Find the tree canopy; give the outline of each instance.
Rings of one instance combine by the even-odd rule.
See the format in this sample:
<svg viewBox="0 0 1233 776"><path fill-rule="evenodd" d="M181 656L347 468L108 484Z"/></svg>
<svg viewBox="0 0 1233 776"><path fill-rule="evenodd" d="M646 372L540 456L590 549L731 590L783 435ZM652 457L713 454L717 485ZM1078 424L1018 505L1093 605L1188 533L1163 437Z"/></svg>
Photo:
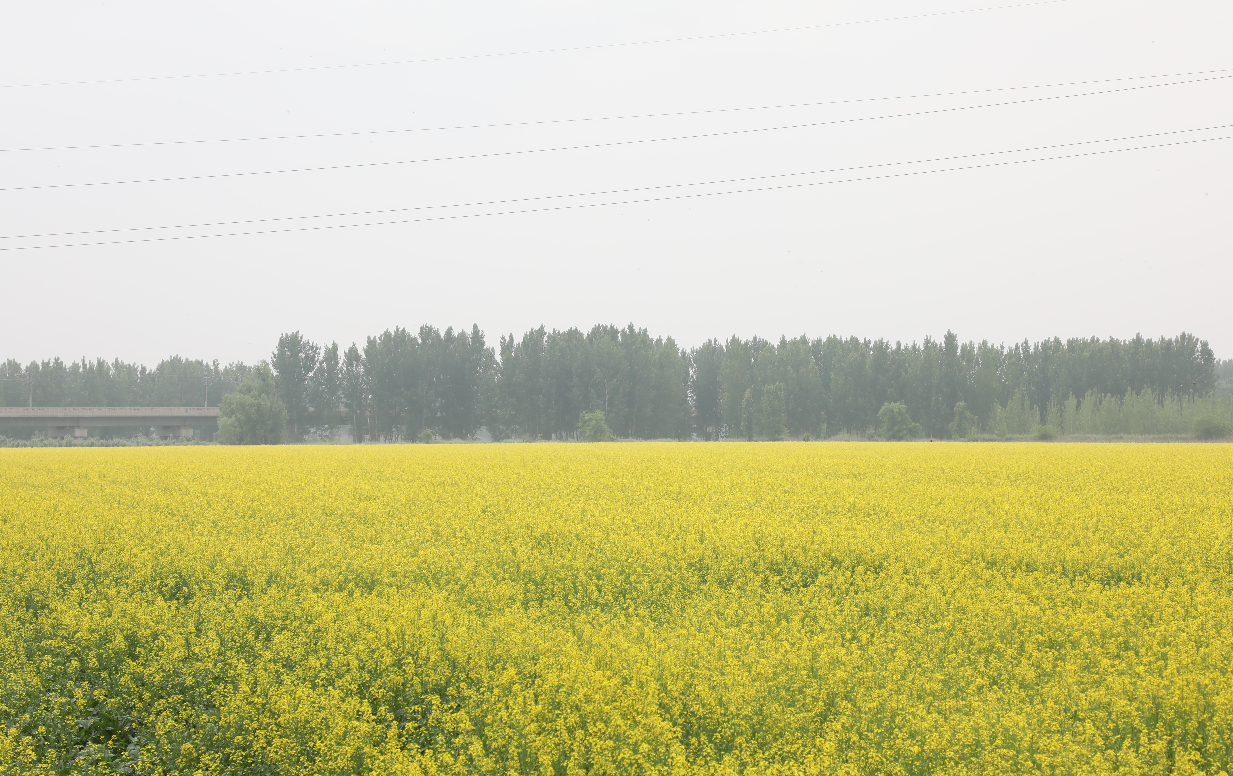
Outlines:
<svg viewBox="0 0 1233 776"><path fill-rule="evenodd" d="M263 361L254 368L236 390L223 398L220 409L218 440L225 444L271 444L279 442L288 423L289 415L278 394L273 374L268 364Z"/></svg>
<svg viewBox="0 0 1233 776"><path fill-rule="evenodd" d="M1096 434L1119 427L1108 408L1228 393L1233 362L1217 362L1208 343L1188 333L1154 339L1080 338L1000 345L960 340L955 333L911 343L848 337L709 340L691 349L631 324L551 331L542 326L489 343L481 329L394 328L349 345L313 343L297 330L280 336L269 358L275 397L286 413L286 438L330 437L346 425L354 438L377 441L474 438L484 429L494 439L578 439L585 414L600 412L613 435L623 438L823 438L844 432L860 435L880 433L884 405L900 404L923 434L938 438L985 433L1031 434L1040 426L1061 427L1065 417ZM255 368L174 357L149 368L116 360L6 362L0 370L0 404L24 406L30 387L36 406L218 406Z"/></svg>

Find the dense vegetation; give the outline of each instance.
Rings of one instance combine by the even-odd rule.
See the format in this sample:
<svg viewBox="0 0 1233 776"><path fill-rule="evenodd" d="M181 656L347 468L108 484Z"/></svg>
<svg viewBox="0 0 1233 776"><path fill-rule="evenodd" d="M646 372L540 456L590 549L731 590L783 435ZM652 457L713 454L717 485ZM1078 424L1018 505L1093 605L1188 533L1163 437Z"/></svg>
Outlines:
<svg viewBox="0 0 1233 776"><path fill-rule="evenodd" d="M0 773L313 775L548 774L893 774L931 776L982 774L1219 774L1233 764L1233 525L1233 448L1221 445L805 444L553 445L216 447L0 451Z"/></svg>
<svg viewBox="0 0 1233 776"><path fill-rule="evenodd" d="M0 368L0 406L25 406L29 401L35 406L205 406L217 406L221 400L247 373L248 367L240 362L222 366L216 361L211 363L174 356L160 362L154 369L116 359L110 362L100 358L67 363L59 358L31 362L25 366L10 358Z"/></svg>
<svg viewBox="0 0 1233 776"><path fill-rule="evenodd" d="M270 358L278 397L286 413L286 437L331 436L344 424L371 440L474 437L483 426L493 438L576 439L584 412L602 411L611 430L622 438L811 438L876 432L884 425L878 414L888 405L902 404L909 427L932 438L1030 435L1045 426L1066 434L1188 434L1199 419L1212 416L1225 423L1233 419L1233 404L1211 401L1233 378L1231 362L1218 362L1207 343L1187 333L1170 338L1048 340L1004 345L960 341L956 335L909 344L836 337L712 340L690 349L632 326L549 331L542 327L489 344L477 326L468 332L422 326L417 333L396 327L347 348L313 343L296 332L281 336ZM119 361L6 363L0 391L5 406L24 405L31 394L36 405L216 406L253 370L242 364L221 365L174 357L151 370Z"/></svg>

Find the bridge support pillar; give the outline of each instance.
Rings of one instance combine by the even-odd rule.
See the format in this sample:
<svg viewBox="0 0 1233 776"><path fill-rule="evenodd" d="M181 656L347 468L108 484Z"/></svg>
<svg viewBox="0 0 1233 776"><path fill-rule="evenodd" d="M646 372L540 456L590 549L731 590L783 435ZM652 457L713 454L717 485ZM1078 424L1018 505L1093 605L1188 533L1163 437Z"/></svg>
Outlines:
<svg viewBox="0 0 1233 776"><path fill-rule="evenodd" d="M70 437L78 439L86 438L88 434L88 428L79 426L60 426L51 428L47 432L49 437L54 438L59 438Z"/></svg>

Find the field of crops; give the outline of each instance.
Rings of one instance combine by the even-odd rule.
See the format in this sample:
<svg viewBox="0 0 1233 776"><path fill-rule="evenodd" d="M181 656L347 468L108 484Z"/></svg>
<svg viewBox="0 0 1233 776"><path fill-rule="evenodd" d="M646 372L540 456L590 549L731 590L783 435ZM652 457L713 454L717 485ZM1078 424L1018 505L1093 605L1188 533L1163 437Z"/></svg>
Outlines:
<svg viewBox="0 0 1233 776"><path fill-rule="evenodd" d="M1233 768L1233 448L1225 445L1042 445L793 443L0 450L0 773L402 774L435 773L1192 774Z"/></svg>

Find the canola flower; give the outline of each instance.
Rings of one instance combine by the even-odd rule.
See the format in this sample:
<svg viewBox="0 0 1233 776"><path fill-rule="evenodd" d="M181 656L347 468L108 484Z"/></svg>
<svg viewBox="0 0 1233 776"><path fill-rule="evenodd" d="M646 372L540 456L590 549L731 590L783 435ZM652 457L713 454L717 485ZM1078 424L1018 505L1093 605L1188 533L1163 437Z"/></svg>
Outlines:
<svg viewBox="0 0 1233 776"><path fill-rule="evenodd" d="M0 450L0 773L264 774L1218 774L1233 767L1233 448L1189 445L669 444Z"/></svg>

